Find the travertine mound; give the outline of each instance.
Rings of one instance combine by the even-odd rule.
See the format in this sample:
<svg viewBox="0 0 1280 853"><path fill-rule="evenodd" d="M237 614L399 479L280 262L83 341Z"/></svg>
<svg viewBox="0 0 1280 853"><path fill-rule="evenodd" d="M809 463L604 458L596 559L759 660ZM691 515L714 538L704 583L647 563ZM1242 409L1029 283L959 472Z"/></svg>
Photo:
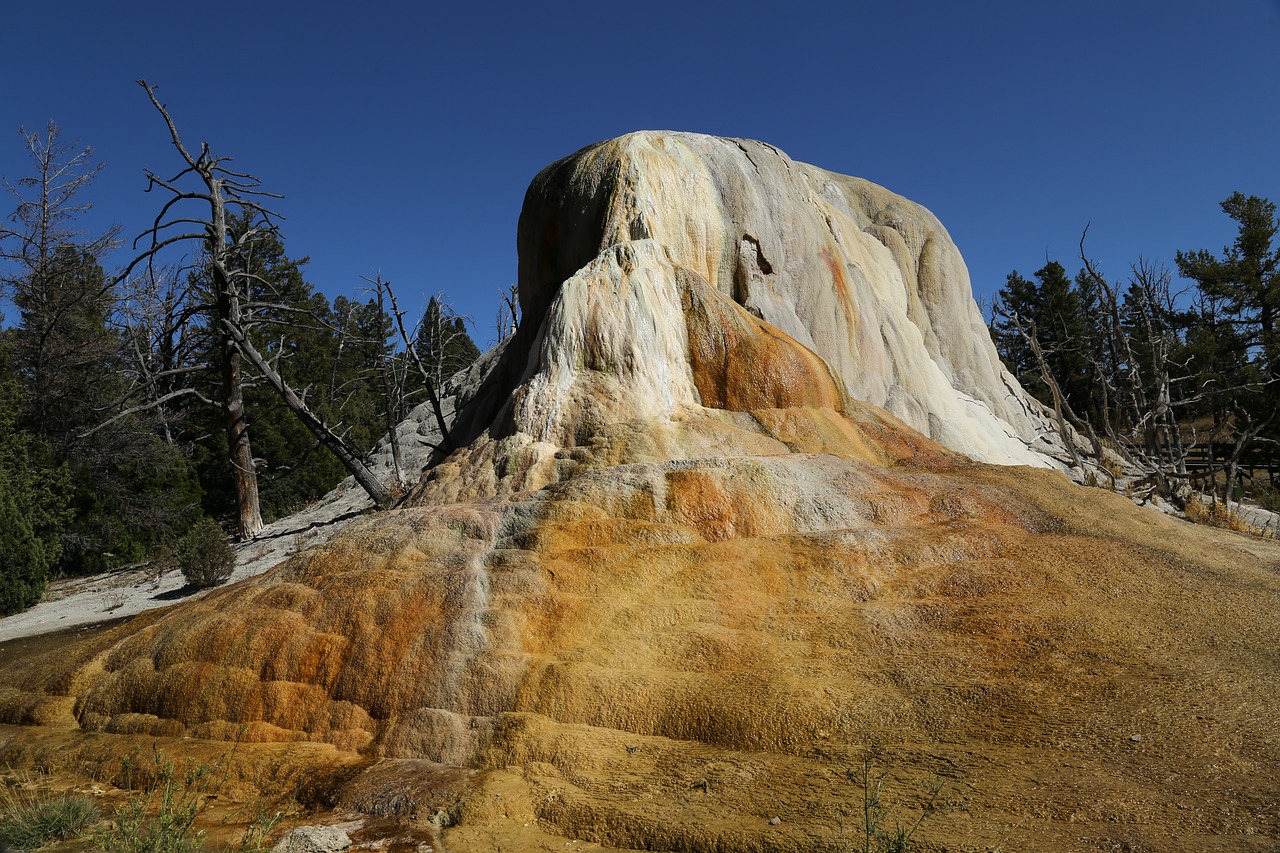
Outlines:
<svg viewBox="0 0 1280 853"><path fill-rule="evenodd" d="M434 820L447 850L563 850L568 841L667 851L826 851L860 845L861 790L846 773L877 743L890 773L885 792L908 822L928 774L944 776L955 808L920 829L933 849L1105 850L1162 848L1264 850L1278 831L1280 725L1269 707L1280 683L1280 547L1166 519L1107 492L1075 487L1057 472L976 463L861 398L875 399L972 453L1028 452L1019 440L1000 441L1000 373L977 340L942 342L965 325L947 313L951 244L925 211L872 186L793 163L767 146L685 135L641 134L593 147L549 168L534 182L521 224L523 329L461 384L454 430L463 446L429 470L401 509L364 518L331 542L195 603L148 615L80 644L7 659L0 668L0 718L29 729L1 728L3 758L20 765L43 743L135 744L140 738L242 740L243 755L309 749L325 779L358 765L368 768L330 800ZM808 254L809 208L821 211L836 263Z"/></svg>
<svg viewBox="0 0 1280 853"><path fill-rule="evenodd" d="M564 299L563 281L617 281L616 269L596 266L618 252L632 277L648 276L652 290L668 290L671 278L691 278L773 326L827 361L851 397L883 408L943 444L978 459L1005 464L1044 464L1044 459L1026 448L1047 431L1038 410L1001 366L973 298L966 266L946 230L928 210L872 183L798 163L768 144L683 133L636 133L589 147L543 170L528 190L519 228L521 302L526 314L541 317L547 306ZM655 301L655 313L647 317L659 337L671 336L679 323ZM656 350L642 360L649 365L668 363Z"/></svg>

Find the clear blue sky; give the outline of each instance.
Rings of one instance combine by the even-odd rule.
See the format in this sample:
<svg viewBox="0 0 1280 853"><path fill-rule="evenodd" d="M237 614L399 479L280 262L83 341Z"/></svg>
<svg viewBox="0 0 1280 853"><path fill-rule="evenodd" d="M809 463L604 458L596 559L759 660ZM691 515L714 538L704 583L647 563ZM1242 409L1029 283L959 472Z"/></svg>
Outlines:
<svg viewBox="0 0 1280 853"><path fill-rule="evenodd" d="M1051 256L1073 270L1079 232L1091 220L1090 251L1116 277L1140 255L1170 263L1177 248L1221 248L1234 233L1216 204L1236 189L1280 201L1280 6L1277 0L1125 2L716 2L578 3L86 2L8 4L0 17L7 37L0 58L0 173L13 179L27 171L16 129L56 119L66 135L92 145L108 168L94 188L95 215L136 234L156 211L157 197L143 194L143 168L175 173L178 161L135 78L154 82L190 144L205 140L286 197L280 204L289 254L310 256L309 279L329 296L356 291L363 276L378 268L415 307L440 289L476 321L479 343L491 339L497 291L515 280L515 226L526 184L544 165L594 141L639 129L673 129L763 139L802 161L873 180L934 210L965 254L978 295L993 293L1014 267L1028 275Z"/></svg>

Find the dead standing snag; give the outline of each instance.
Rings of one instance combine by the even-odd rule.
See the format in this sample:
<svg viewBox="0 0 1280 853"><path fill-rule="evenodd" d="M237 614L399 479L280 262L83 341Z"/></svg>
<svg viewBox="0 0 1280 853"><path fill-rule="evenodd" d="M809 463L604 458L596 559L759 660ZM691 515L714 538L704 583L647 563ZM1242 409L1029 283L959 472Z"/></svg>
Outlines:
<svg viewBox="0 0 1280 853"><path fill-rule="evenodd" d="M239 537L252 540L263 526L258 499L258 488L243 397L245 381L241 358L247 359L320 442L329 448L379 506L387 501L387 493L349 445L313 413L273 367L254 349L247 332L250 320L245 307L253 282L268 284L243 261L257 242L278 234L278 214L266 207L261 200L281 196L261 190L261 181L248 173L234 171L225 166L232 158L214 156L205 142L196 157L185 146L171 116L155 94L155 87L138 80L153 105L165 120L173 145L186 165L175 177L166 180L149 171L147 192L158 187L171 193L152 224L134 243L149 239L149 245L131 262L124 275L146 260L149 265L159 251L171 245L191 241L202 247L202 261L210 283L210 325L217 337L222 394L217 404L226 412L229 461L235 483L239 510ZM197 202L198 213L188 214L186 202ZM231 227L237 219L244 227ZM175 212L183 204L181 216Z"/></svg>

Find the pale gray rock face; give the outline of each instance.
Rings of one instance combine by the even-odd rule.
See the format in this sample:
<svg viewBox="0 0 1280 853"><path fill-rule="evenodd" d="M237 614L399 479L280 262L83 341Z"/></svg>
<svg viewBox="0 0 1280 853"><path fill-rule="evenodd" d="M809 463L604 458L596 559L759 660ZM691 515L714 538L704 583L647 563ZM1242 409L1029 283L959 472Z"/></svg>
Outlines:
<svg viewBox="0 0 1280 853"><path fill-rule="evenodd" d="M691 344L679 310L694 279L822 356L850 396L881 407L943 444L980 460L1006 464L1051 465L1032 445L1049 450L1044 412L1001 366L975 302L962 256L939 221L926 209L870 182L797 163L769 144L685 133L641 132L594 145L544 169L528 189L518 231L520 300L525 320L544 323L511 412L515 431L564 446L585 411L593 422L649 417L701 402L684 353ZM588 389L578 382L584 349L608 362L609 388Z"/></svg>
<svg viewBox="0 0 1280 853"><path fill-rule="evenodd" d="M339 828L327 826L303 826L294 829L278 842L272 853L339 853L351 847L350 838Z"/></svg>

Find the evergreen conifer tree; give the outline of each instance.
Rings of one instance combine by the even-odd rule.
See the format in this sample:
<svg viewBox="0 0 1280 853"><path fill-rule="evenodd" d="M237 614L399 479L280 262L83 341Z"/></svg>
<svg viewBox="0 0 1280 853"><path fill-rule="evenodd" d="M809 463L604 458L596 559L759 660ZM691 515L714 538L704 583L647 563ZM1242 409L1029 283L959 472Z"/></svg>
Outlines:
<svg viewBox="0 0 1280 853"><path fill-rule="evenodd" d="M446 380L459 371L471 365L480 355L479 349L467 331L465 318L457 315L441 294L430 298L417 329L414 345L419 357L431 373L431 379L437 388L441 388Z"/></svg>
<svg viewBox="0 0 1280 853"><path fill-rule="evenodd" d="M0 471L0 615L8 615L19 612L37 603L43 595L48 578L49 561L41 543L36 537L28 520L18 509L5 476Z"/></svg>
<svg viewBox="0 0 1280 853"><path fill-rule="evenodd" d="M40 438L18 428L16 420L22 397L19 385L12 375L5 348L0 345L0 616L17 612L37 602L43 593L50 568L58 559L64 534L70 519L69 501L70 483L65 467L53 464L46 446Z"/></svg>
<svg viewBox="0 0 1280 853"><path fill-rule="evenodd" d="M1088 411L1091 373L1088 355L1092 339L1082 296L1059 262L1051 261L1035 273L1035 282L1027 280L1016 271L1010 273L1005 286L997 296L993 332L998 354L1024 387L1043 402L1050 403L1050 394L1041 376L1039 364L1023 334L1033 330L1049 369L1058 382L1066 398L1077 411Z"/></svg>
<svg viewBox="0 0 1280 853"><path fill-rule="evenodd" d="M1263 369L1273 372L1280 357L1280 246L1274 242L1280 223L1276 216L1276 205L1266 199L1237 192L1221 203L1222 210L1239 225L1237 236L1232 245L1225 247L1221 258L1204 249L1177 253L1176 260L1180 274L1195 282L1200 291L1208 297L1218 301L1226 320L1235 327L1243 344L1261 356Z"/></svg>

